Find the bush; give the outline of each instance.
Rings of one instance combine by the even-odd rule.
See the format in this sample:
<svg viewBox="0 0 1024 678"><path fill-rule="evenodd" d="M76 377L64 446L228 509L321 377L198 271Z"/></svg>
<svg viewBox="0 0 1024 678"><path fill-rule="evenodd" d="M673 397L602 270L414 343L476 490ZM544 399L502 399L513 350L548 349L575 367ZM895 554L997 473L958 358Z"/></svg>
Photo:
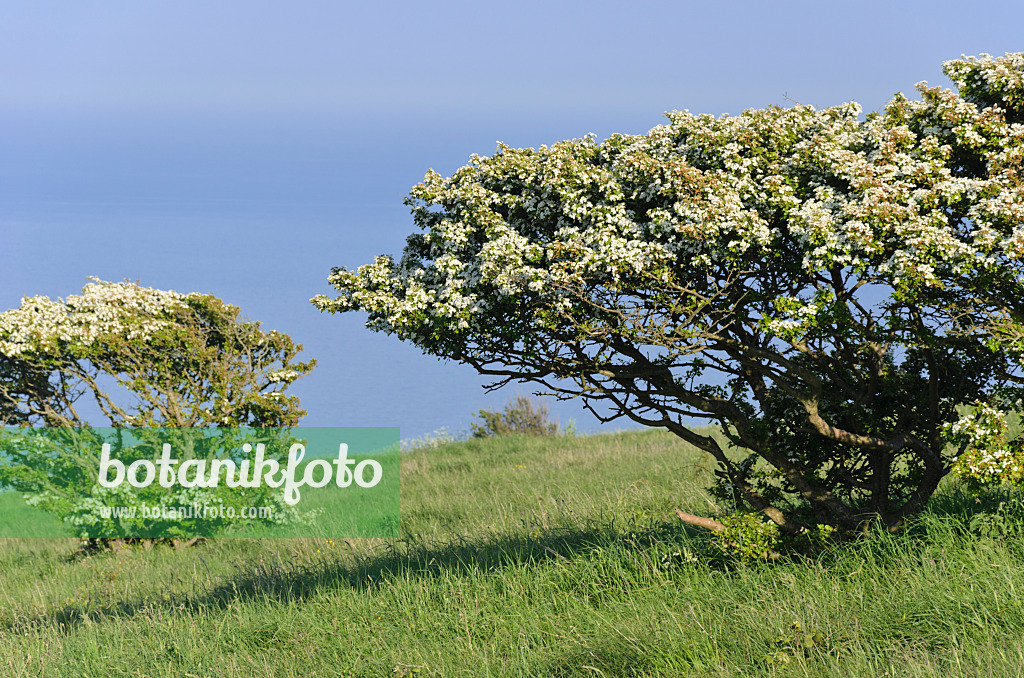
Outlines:
<svg viewBox="0 0 1024 678"><path fill-rule="evenodd" d="M542 402L519 394L508 402L500 413L482 408L476 415L482 423L471 423L471 430L473 437L480 438L496 436L521 434L522 435L549 436L556 435L559 429L559 422L550 420L548 407Z"/></svg>

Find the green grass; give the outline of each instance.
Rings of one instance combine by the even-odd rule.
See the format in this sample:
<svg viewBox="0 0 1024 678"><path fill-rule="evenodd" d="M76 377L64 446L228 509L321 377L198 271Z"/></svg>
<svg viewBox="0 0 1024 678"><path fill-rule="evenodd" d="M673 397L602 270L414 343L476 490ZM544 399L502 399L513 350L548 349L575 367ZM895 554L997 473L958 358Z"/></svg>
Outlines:
<svg viewBox="0 0 1024 678"><path fill-rule="evenodd" d="M914 527L899 535L882 534L839 548L812 561L748 566L688 560L674 554L700 551L701 539L670 517L674 508L710 514L708 461L664 432L650 431L581 438L475 440L406 454L403 459L402 540L217 540L188 549L152 548L76 556L74 540L7 540L0 543L0 676L843 676L1018 676L1024 673L1024 530L1008 519L984 537L972 531L972 516L985 507L948 486Z"/></svg>
<svg viewBox="0 0 1024 678"><path fill-rule="evenodd" d="M26 505L22 494L12 491L0 492L0 534L33 535L70 536L74 534L70 527L63 523L55 516Z"/></svg>

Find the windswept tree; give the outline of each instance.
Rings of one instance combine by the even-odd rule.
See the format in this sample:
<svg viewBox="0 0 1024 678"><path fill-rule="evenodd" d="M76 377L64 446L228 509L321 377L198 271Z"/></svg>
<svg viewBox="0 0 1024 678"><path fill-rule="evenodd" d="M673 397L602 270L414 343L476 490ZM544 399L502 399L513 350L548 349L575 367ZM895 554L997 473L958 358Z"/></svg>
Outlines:
<svg viewBox="0 0 1024 678"><path fill-rule="evenodd" d="M137 284L93 281L80 294L54 301L42 296L25 298L20 307L0 314L0 416L4 425L80 426L85 425L198 427L202 426L293 426L304 413L297 397L285 394L287 387L314 367L315 361L297 361L301 347L283 333L262 330L261 323L239 319L240 310L210 295L184 294L141 287ZM80 410L86 401L107 420L87 422Z"/></svg>
<svg viewBox="0 0 1024 678"><path fill-rule="evenodd" d="M500 146L492 157L476 157L447 179L431 171L406 199L420 232L411 236L400 262L384 255L355 271L336 267L329 278L339 295L311 300L324 312L368 312L367 326L413 343L429 354L466 363L501 385L515 380L534 383L561 398L579 398L600 420L624 419L669 430L717 459L717 492L739 507L762 512L787 533L818 523L858 531L877 521L894 528L921 509L959 454L942 437L962 405L998 397L1020 381L1022 321L1024 55L952 61L944 65L960 92L919 85L920 101L897 95L883 112L862 116L860 106L770 108L721 117L676 112L646 135L565 141L537 149ZM717 423L736 450L728 450L698 424Z"/></svg>
<svg viewBox="0 0 1024 678"><path fill-rule="evenodd" d="M276 491L266 488L234 491L153 487L146 494L122 485L115 491L98 486L101 442L112 436L97 437L95 427L133 428L118 438L152 443L132 449L144 456L172 438L183 446L174 448L183 459L225 453L228 432L209 439L220 445L214 452L202 449L205 427L292 427L304 413L297 397L286 394L286 388L313 368L315 362L296 359L302 347L280 332L263 330L260 323L241 319L239 309L209 295L179 293L142 287L138 284L92 281L79 294L55 301L41 296L25 298L20 307L0 314L0 424L10 426L0 438L0 484L27 493L30 503L59 515L85 537L188 536L211 533L230 521L187 519L165 521L140 518L121 520L102 513L101 506L182 505L201 503L208 505L275 506L275 520L297 519L298 514L285 505ZM288 428L271 428L261 434L269 441L287 437Z"/></svg>

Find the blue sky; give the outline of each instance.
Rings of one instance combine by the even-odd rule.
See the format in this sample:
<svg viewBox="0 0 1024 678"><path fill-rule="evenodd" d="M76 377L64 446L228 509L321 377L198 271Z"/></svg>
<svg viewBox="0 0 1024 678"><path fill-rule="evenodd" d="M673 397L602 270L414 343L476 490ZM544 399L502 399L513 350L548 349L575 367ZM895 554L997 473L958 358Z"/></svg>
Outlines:
<svg viewBox="0 0 1024 678"><path fill-rule="evenodd" d="M517 390L485 395L471 369L423 356L413 347L363 329L357 316L320 316L307 299L331 291L325 280L331 266L367 264L378 253L398 253L413 226L401 199L429 168L449 174L475 153L490 154L498 141L530 147L584 134L641 133L662 122L662 111L680 109L717 114L796 101L823 107L857 99L869 112L921 80L946 85L940 62L962 55L1023 51L1024 6L1018 2L962 3L683 2L359 3L325 2L5 2L0 21L0 309L15 307L23 295L65 296L77 292L91 274L108 280L139 279L145 286L212 293L242 307L244 314L296 337L321 365L295 389L308 409L307 425L400 426L405 437L467 425L480 406L499 407ZM572 404L555 406L556 415L592 431L595 423Z"/></svg>

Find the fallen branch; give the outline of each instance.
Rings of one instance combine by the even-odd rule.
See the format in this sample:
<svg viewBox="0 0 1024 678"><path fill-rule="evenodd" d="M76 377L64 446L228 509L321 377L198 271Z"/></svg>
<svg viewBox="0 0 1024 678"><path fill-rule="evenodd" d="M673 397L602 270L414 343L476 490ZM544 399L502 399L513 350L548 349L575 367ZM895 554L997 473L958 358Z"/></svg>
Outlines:
<svg viewBox="0 0 1024 678"><path fill-rule="evenodd" d="M675 514L684 522L699 527L715 532L720 532L726 529L725 525L711 518L702 517L687 513L677 509Z"/></svg>

